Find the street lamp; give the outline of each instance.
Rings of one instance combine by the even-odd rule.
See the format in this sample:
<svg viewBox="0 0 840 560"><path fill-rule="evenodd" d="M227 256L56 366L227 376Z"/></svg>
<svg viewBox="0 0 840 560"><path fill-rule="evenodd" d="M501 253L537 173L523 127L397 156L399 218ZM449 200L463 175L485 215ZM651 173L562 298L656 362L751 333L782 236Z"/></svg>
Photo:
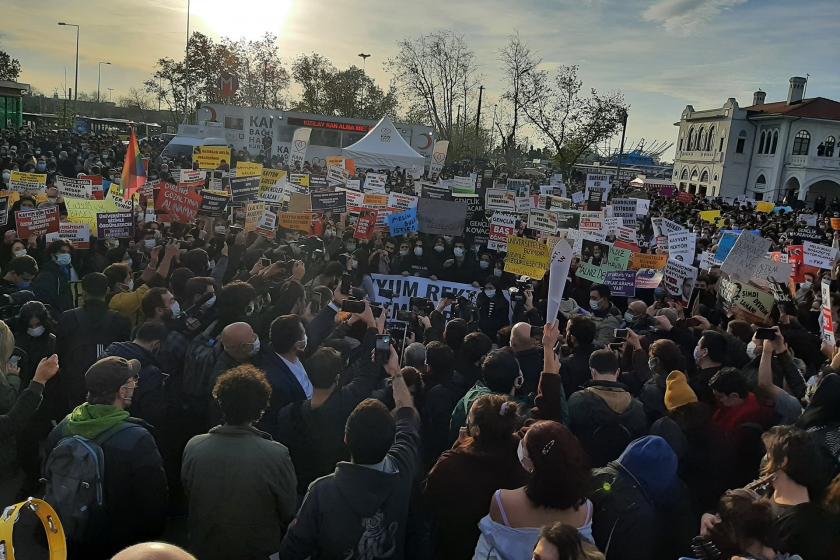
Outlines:
<svg viewBox="0 0 840 560"><path fill-rule="evenodd" d="M366 61L371 55L372 54L360 53L357 56L363 59L363 70L366 70Z"/></svg>
<svg viewBox="0 0 840 560"><path fill-rule="evenodd" d="M78 93L78 81L79 59L79 35L80 29L79 25L70 23L62 22L58 22L58 26L68 26L76 28L76 47L75 70L74 97L74 102L77 101Z"/></svg>
<svg viewBox="0 0 840 560"><path fill-rule="evenodd" d="M98 61L98 71L97 94L97 103L101 102L100 101L100 97L101 75L101 66L102 64L111 65L111 62L104 61L100 61L99 63Z"/></svg>

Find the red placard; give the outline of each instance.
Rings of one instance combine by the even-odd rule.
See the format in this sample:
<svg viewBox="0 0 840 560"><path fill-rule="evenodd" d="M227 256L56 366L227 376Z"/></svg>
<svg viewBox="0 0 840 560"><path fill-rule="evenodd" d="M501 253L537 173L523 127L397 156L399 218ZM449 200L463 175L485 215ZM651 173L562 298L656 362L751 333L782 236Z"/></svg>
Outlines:
<svg viewBox="0 0 840 560"><path fill-rule="evenodd" d="M354 238L359 239L371 239L373 236L375 231L375 227L378 215L377 211L362 211L356 223Z"/></svg>
<svg viewBox="0 0 840 560"><path fill-rule="evenodd" d="M684 191L677 192L676 199L677 201L683 203L691 203L694 198L692 194Z"/></svg>
<svg viewBox="0 0 840 560"><path fill-rule="evenodd" d="M165 211L170 215L172 221L178 223L191 223L196 217L201 205L202 197L191 188L183 185L177 185L169 183L162 183L156 203L156 212Z"/></svg>
<svg viewBox="0 0 840 560"><path fill-rule="evenodd" d="M26 240L33 236L37 237L49 233L55 233L59 231L59 208L56 206L46 208L20 211L15 212L16 229L18 237L21 239Z"/></svg>

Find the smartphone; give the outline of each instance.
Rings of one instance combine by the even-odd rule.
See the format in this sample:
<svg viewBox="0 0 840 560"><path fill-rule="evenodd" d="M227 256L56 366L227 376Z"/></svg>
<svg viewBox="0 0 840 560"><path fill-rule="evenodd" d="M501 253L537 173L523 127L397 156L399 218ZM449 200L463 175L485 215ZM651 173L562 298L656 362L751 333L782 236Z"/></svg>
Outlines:
<svg viewBox="0 0 840 560"><path fill-rule="evenodd" d="M614 332L614 338L624 340L627 338L628 333L628 329L615 329Z"/></svg>
<svg viewBox="0 0 840 560"><path fill-rule="evenodd" d="M12 366L17 367L20 359L20 355L13 355L9 357L9 362Z"/></svg>
<svg viewBox="0 0 840 560"><path fill-rule="evenodd" d="M352 283L350 275L346 273L343 273L341 278L340 285L340 292L345 295L350 295L351 291Z"/></svg>
<svg viewBox="0 0 840 560"><path fill-rule="evenodd" d="M390 357L391 341L391 334L382 334L376 336L375 347L375 361L378 365L382 365L386 363Z"/></svg>
<svg viewBox="0 0 840 560"><path fill-rule="evenodd" d="M365 309L365 302L360 300L347 299L342 302L341 306L341 310L352 313L363 313Z"/></svg>
<svg viewBox="0 0 840 560"><path fill-rule="evenodd" d="M776 335L775 329L771 328L757 328L755 334L756 340L773 340Z"/></svg>

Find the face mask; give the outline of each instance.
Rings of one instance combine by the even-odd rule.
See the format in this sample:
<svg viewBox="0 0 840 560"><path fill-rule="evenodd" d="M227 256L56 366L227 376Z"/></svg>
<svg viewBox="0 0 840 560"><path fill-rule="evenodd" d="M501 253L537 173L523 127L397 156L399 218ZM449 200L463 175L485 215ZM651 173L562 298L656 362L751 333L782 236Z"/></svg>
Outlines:
<svg viewBox="0 0 840 560"><path fill-rule="evenodd" d="M254 342L249 345L250 346L250 350L246 352L248 356L252 357L257 355L259 352L261 347L260 344L260 339L256 338Z"/></svg>
<svg viewBox="0 0 840 560"><path fill-rule="evenodd" d="M455 257L462 258L464 255L464 249L460 247L456 247L453 249L453 253Z"/></svg>
<svg viewBox="0 0 840 560"><path fill-rule="evenodd" d="M10 179L10 173L8 172L3 172L2 177L4 182L8 182Z"/></svg>
<svg viewBox="0 0 840 560"><path fill-rule="evenodd" d="M66 266L70 265L72 257L69 253L63 253L55 255L55 260L58 264L62 266Z"/></svg>
<svg viewBox="0 0 840 560"><path fill-rule="evenodd" d="M175 301L174 301L170 307L171 312L173 317L176 317L180 316L181 312L180 306L179 302Z"/></svg>
<svg viewBox="0 0 840 560"><path fill-rule="evenodd" d="M117 248L119 245L119 241L114 239L106 239L105 244L106 248L111 249Z"/></svg>
<svg viewBox="0 0 840 560"><path fill-rule="evenodd" d="M13 252L14 256L15 257L19 257L26 256L27 254L27 250L25 249L21 249Z"/></svg>
<svg viewBox="0 0 840 560"><path fill-rule="evenodd" d="M453 237L451 236L444 236L444 241L445 239L446 243L451 243L453 239Z"/></svg>
<svg viewBox="0 0 840 560"><path fill-rule="evenodd" d="M440 245L436 245L434 248L434 249L437 253L441 253L444 252L445 248L444 246Z"/></svg>
<svg viewBox="0 0 840 560"><path fill-rule="evenodd" d="M805 290L809 290L812 286L812 282L808 281L805 281L800 284L801 288Z"/></svg>
<svg viewBox="0 0 840 560"><path fill-rule="evenodd" d="M355 251L356 247L357 246L353 243L349 243L345 245L345 247L348 252L352 252Z"/></svg>
<svg viewBox="0 0 840 560"><path fill-rule="evenodd" d="M497 277L501 277L504 270L497 268L495 269L494 270L494 276Z"/></svg>
<svg viewBox="0 0 840 560"><path fill-rule="evenodd" d="M330 238L334 237L335 235L335 231L333 230L327 229L329 230L325 230L324 235L325 237Z"/></svg>
<svg viewBox="0 0 840 560"><path fill-rule="evenodd" d="M404 257L408 255L409 253L408 249L401 249L399 252L400 256Z"/></svg>
<svg viewBox="0 0 840 560"><path fill-rule="evenodd" d="M134 287L134 280L132 279L130 279L125 285L128 291L133 291Z"/></svg>
<svg viewBox="0 0 840 560"><path fill-rule="evenodd" d="M748 356L755 357L760 356L761 350L754 341L750 341L748 344L746 349Z"/></svg>
<svg viewBox="0 0 840 560"><path fill-rule="evenodd" d="M27 329L27 333L32 337L40 337L45 331L45 327L42 325L40 325L36 327L31 327Z"/></svg>
<svg viewBox="0 0 840 560"><path fill-rule="evenodd" d="M693 351L693 357L695 361L695 363L699 363L699 362L702 358L702 349L698 346L696 346Z"/></svg>
<svg viewBox="0 0 840 560"><path fill-rule="evenodd" d="M36 166L36 170L39 172L44 173L42 172L46 171L46 164L44 163L38 163Z"/></svg>
<svg viewBox="0 0 840 560"><path fill-rule="evenodd" d="M214 295L206 301L201 307L205 309L208 309L212 307L215 303L217 299L218 298Z"/></svg>
<svg viewBox="0 0 840 560"><path fill-rule="evenodd" d="M600 301L590 300L589 302L590 308L594 311L598 311L600 308Z"/></svg>
<svg viewBox="0 0 840 560"><path fill-rule="evenodd" d="M480 268L484 270L488 268L489 268L489 262L487 261L480 261L479 264Z"/></svg>
<svg viewBox="0 0 840 560"><path fill-rule="evenodd" d="M250 316L254 314L256 308L254 303L251 303L247 306L246 311L246 316Z"/></svg>
<svg viewBox="0 0 840 560"><path fill-rule="evenodd" d="M493 298L494 298L496 294L496 290L494 289L485 289L484 292L487 297L492 299Z"/></svg>
<svg viewBox="0 0 840 560"><path fill-rule="evenodd" d="M414 255L418 257L422 256L423 254L423 248L421 247L415 247L414 250Z"/></svg>
<svg viewBox="0 0 840 560"><path fill-rule="evenodd" d="M655 358L650 358L648 361L648 365L649 369L653 372L656 372L658 364L658 360Z"/></svg>
<svg viewBox="0 0 840 560"><path fill-rule="evenodd" d="M356 270L358 267L358 261L356 260L351 260L350 263L350 268L354 270Z"/></svg>
<svg viewBox="0 0 840 560"><path fill-rule="evenodd" d="M517 451L517 455L521 465L525 471L531 473L535 470L531 459L527 456L527 452L524 445L524 440L520 440Z"/></svg>
<svg viewBox="0 0 840 560"><path fill-rule="evenodd" d="M300 351L304 351L306 348L308 343L308 339L306 334L304 333L304 338L296 343L296 348Z"/></svg>
<svg viewBox="0 0 840 560"><path fill-rule="evenodd" d="M625 322L630 323L631 323L635 320L635 316L630 312L629 311L624 314L624 316Z"/></svg>
<svg viewBox="0 0 840 560"><path fill-rule="evenodd" d="M156 240L152 238L153 239L145 239L144 242L144 247L149 250L153 249L156 245Z"/></svg>
<svg viewBox="0 0 840 560"><path fill-rule="evenodd" d="M227 229L226 226L215 226L214 230L216 234L222 235L226 234Z"/></svg>

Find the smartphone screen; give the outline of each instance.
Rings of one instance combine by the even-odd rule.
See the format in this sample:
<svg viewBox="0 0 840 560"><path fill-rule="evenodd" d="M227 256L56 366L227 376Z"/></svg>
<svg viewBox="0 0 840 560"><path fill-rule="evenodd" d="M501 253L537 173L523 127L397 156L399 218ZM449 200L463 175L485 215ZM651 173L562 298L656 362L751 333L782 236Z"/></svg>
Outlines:
<svg viewBox="0 0 840 560"><path fill-rule="evenodd" d="M385 334L381 335L377 335L375 344L376 354L376 362L379 364L384 364L388 359L390 355L391 342L391 338L390 334Z"/></svg>

